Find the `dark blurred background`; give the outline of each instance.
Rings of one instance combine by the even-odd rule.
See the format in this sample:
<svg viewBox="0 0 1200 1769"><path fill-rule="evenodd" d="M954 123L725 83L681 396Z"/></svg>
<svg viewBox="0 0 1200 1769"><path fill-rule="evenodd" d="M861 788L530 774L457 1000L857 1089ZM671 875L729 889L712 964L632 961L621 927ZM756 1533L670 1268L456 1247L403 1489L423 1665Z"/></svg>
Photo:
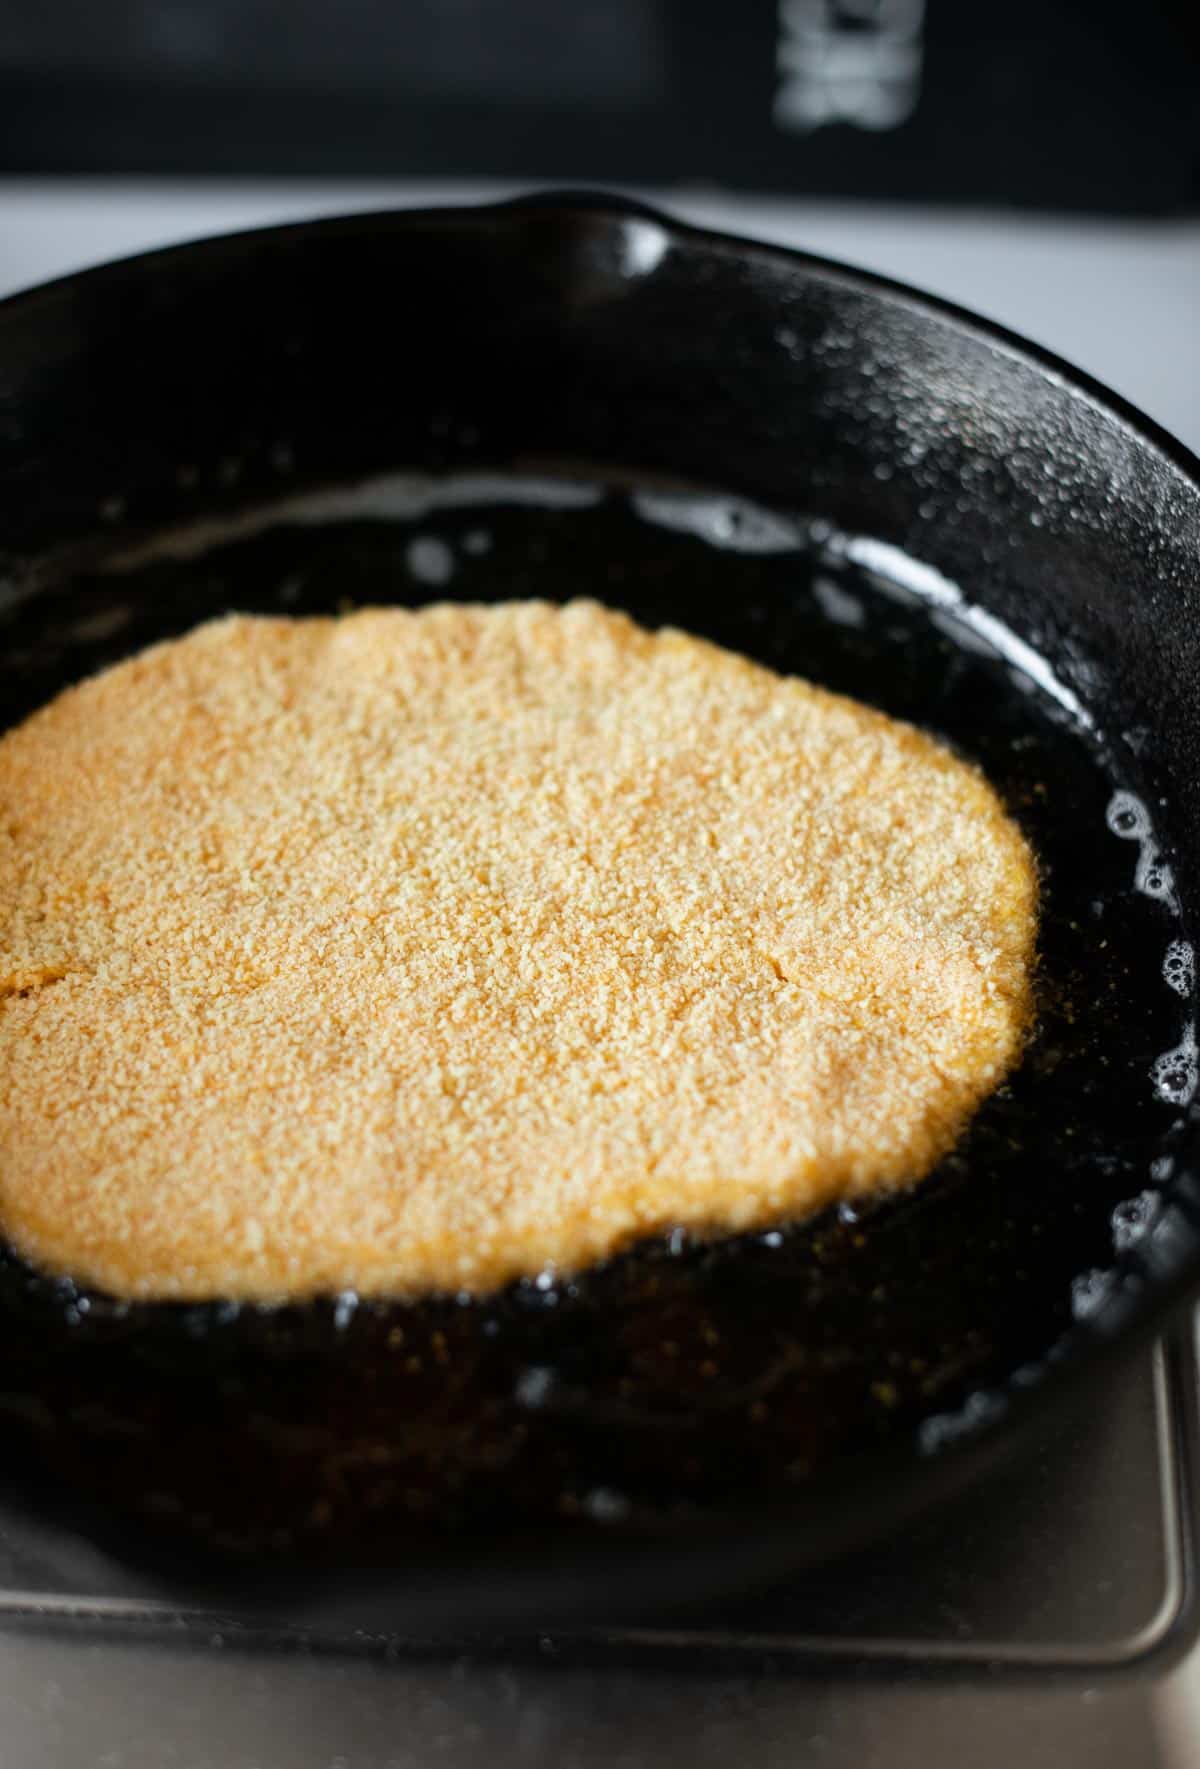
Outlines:
<svg viewBox="0 0 1200 1769"><path fill-rule="evenodd" d="M284 0L15 0L0 22L0 173L239 174L713 183L770 193L1002 204L1096 212L1158 214L1195 208L1200 190L1200 12L1197 0Z"/></svg>

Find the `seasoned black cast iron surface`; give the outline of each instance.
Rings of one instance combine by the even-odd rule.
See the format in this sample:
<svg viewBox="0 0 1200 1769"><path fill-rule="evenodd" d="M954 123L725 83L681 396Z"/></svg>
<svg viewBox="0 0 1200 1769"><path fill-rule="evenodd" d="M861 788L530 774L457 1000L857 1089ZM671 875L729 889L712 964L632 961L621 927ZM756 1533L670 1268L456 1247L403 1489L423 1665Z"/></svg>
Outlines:
<svg viewBox="0 0 1200 1769"><path fill-rule="evenodd" d="M1044 862L1040 1028L1023 1067L929 1183L880 1207L722 1244L656 1240L572 1282L526 1283L487 1301L359 1306L350 1296L282 1311L115 1304L34 1278L11 1257L0 1273L0 1406L25 1448L70 1480L209 1541L379 1562L449 1523L470 1534L518 1519L572 1532L618 1531L810 1494L793 1552L813 1552L825 1476L854 1454L864 1518L884 1505L872 1460L910 1497L928 1475L930 1450L972 1434L1057 1363L1187 1279L1196 1259L1186 1206L1191 1140L1187 907L1197 838L1195 561L1199 498L1183 471L1134 429L1010 347L914 298L808 261L599 212L513 209L332 224L160 255L0 307L0 362L9 390L0 508L15 589L1 613L0 715L7 724L80 675L228 607L306 613L353 602L593 594L652 624L670 621L923 723L984 764ZM534 461L600 489L578 506L484 487L423 513L281 527L113 574L103 562L147 530L382 469L460 471ZM1047 656L1065 693L1056 701L908 583L834 555L841 531L878 536L944 572ZM645 519L637 490L667 479L725 487L796 520L795 537L727 499L693 505L687 522Z"/></svg>

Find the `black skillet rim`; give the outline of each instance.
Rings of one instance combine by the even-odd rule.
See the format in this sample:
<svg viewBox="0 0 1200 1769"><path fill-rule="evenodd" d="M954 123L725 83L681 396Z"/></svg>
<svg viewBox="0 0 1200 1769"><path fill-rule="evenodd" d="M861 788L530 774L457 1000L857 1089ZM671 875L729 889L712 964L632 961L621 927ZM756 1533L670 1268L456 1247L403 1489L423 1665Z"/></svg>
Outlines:
<svg viewBox="0 0 1200 1769"><path fill-rule="evenodd" d="M515 1534L482 1559L474 1548L466 1560L443 1548L412 1565L416 1586L398 1568L337 1572L227 1565L216 1574L125 1528L74 1495L30 1502L17 1485L13 1502L86 1533L165 1585L174 1602L236 1598L269 1616L284 1608L322 1619L345 1610L363 1625L403 1618L433 1632L459 1625L467 1608L479 1627L500 1620L533 1624L580 1608L579 1580L587 1578L586 1612L625 1612L640 1600L674 1605L836 1554L962 1489L975 1476L1007 1459L1058 1408L1080 1401L1109 1355L1130 1353L1151 1340L1200 1283L1200 1116L1191 1109L1183 1166L1164 1190L1164 1208L1150 1233L1115 1266L1126 1278L1098 1311L1064 1335L1035 1385L999 1389L1004 1404L968 1420L933 1455L919 1448L915 1432L869 1454L851 1456L795 1496L745 1512L733 1508L643 1539L604 1534L550 1538L561 1551L546 1558L544 1535ZM654 225L676 241L735 256L775 261L839 286L879 291L917 314L934 314L1053 377L1162 456L1195 497L1200 497L1200 459L1127 400L1056 354L973 311L894 279L806 252L684 222L643 201L595 191L548 190L495 202L365 210L218 234L127 256L24 289L0 300L0 322L28 305L128 274L131 266L223 249L235 238L250 246L301 235L525 220L542 214L568 224Z"/></svg>

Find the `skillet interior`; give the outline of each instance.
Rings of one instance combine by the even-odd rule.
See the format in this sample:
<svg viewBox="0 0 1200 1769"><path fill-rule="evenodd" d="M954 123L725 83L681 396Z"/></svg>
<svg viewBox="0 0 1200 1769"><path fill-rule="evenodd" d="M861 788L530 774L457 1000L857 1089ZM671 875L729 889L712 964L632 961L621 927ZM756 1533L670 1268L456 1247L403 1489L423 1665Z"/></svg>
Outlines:
<svg viewBox="0 0 1200 1769"><path fill-rule="evenodd" d="M1190 623L1197 493L1150 441L1005 345L901 294L823 267L610 214L547 210L361 220L159 256L7 304L0 332L14 387L4 511L17 594L5 618L4 721L98 664L229 605L326 609L345 597L367 600L591 591L653 622L669 619L933 725L985 762L1047 861L1042 1031L1025 1067L934 1182L858 1222L828 1218L784 1236L710 1249L648 1245L567 1289L525 1286L492 1305L353 1309L346 1301L275 1313L112 1306L35 1280L10 1261L0 1286L9 1332L2 1402L42 1459L113 1498L221 1541L354 1560L411 1554L412 1529L535 1521L539 1531L646 1528L803 1492L807 1527L787 1532L791 1552L819 1547L829 1471L887 1465L893 1494L929 1482L919 1446L969 1436L1050 1351L1069 1365L1073 1294L1094 1334L1138 1309L1194 1250L1177 1211L1125 1252L1117 1281L1078 1282L1114 1265L1113 1209L1151 1183L1188 1186L1187 1074L1153 1094L1152 1059L1182 1042L1191 1006L1161 980L1165 948L1187 934L1166 894L1130 891L1136 849L1106 825L1117 781L1153 804L1185 907L1197 828L1191 751L1198 648ZM444 469L525 459L614 462L637 480L685 475L894 542L959 577L970 595L1034 640L1101 729L1087 742L916 611L813 554L758 550L754 521L733 550L634 520L620 495L583 510L457 510L409 524L282 532L117 578L96 573L99 556L162 524L398 462ZM413 533L445 539L462 568L445 590L410 570ZM867 610L861 627L830 616L829 583ZM858 1488L863 1518L882 1519L879 1482ZM90 552L46 564L49 545L73 536ZM699 309L725 316L726 337L697 327ZM492 544L479 555L465 541L483 526Z"/></svg>

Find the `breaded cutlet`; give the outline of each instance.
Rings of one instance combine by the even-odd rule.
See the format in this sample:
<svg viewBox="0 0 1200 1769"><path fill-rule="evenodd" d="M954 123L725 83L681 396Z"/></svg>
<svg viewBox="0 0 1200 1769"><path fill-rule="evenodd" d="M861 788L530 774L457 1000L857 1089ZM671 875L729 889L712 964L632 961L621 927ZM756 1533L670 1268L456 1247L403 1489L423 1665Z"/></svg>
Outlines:
<svg viewBox="0 0 1200 1769"><path fill-rule="evenodd" d="M127 1298L281 1298L323 1293L483 1292L547 1267L577 1269L669 1224L729 1233L918 1179L943 1155L1019 1055L1030 1021L1038 881L1029 847L982 775L910 725L677 631L647 632L623 615L582 601L368 610L338 619L222 618L67 690L0 741L0 1232L34 1263Z"/></svg>

